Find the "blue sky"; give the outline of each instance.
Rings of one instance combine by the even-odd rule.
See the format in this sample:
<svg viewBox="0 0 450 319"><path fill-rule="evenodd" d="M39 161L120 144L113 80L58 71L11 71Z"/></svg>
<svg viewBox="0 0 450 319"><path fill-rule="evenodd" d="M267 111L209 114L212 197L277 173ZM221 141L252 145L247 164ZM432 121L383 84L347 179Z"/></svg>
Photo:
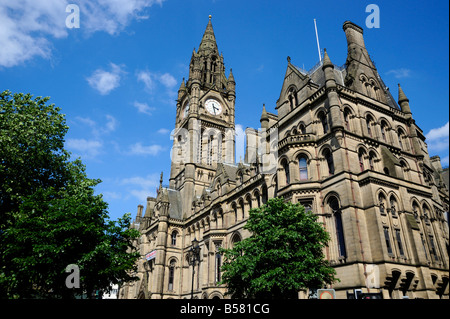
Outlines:
<svg viewBox="0 0 450 319"><path fill-rule="evenodd" d="M170 131L174 128L177 91L183 77L188 77L188 68L193 48L198 49L210 13L219 50L223 53L227 75L232 67L236 83L236 121L238 133L247 127L258 127L263 102L269 112L275 113L275 103L279 96L288 56L295 65L309 70L319 61L313 19L317 20L321 49L326 48L333 64L344 65L348 48L342 26L344 21L349 20L363 27L366 46L382 78L396 98L398 82L409 99L414 118L426 135L430 153L441 157L444 167L449 163L449 6L448 1L363 1L359 0L325 1L179 0L0 0L0 91L28 92L36 96L50 96L52 102L62 109L70 128L66 138L66 148L85 162L89 178L99 178L103 181L96 189L109 204L110 215L113 220L130 211L135 217L137 204L145 204L146 196L155 196L160 173L164 171L164 184L168 184L170 168ZM69 13L65 11L68 4L77 4L80 10L80 28L67 29L65 21ZM368 28L365 23L367 17L366 6L372 3L378 5L380 12L380 28ZM244 150L237 149L238 160Z"/></svg>

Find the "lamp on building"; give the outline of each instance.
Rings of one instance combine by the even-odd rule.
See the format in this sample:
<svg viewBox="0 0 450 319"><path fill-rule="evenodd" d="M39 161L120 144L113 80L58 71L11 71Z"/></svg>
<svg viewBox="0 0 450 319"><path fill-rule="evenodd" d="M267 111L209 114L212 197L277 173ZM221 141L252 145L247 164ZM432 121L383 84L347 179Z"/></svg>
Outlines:
<svg viewBox="0 0 450 319"><path fill-rule="evenodd" d="M191 299L193 299L194 282L195 266L195 265L198 260L199 263L200 259L200 249L198 239L197 241L195 237L192 241L192 246L189 250L188 252L189 260L189 264L192 265L192 278L191 295Z"/></svg>

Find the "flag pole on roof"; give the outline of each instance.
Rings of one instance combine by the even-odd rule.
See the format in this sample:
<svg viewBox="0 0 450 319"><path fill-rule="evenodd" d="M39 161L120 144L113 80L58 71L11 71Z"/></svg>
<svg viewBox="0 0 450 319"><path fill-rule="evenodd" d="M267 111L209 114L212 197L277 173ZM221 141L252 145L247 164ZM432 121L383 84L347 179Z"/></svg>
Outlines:
<svg viewBox="0 0 450 319"><path fill-rule="evenodd" d="M320 49L319 40L317 28L316 23L316 19L314 19L314 23L316 36L317 45L318 49L319 59L320 63L322 59L321 56Z"/></svg>

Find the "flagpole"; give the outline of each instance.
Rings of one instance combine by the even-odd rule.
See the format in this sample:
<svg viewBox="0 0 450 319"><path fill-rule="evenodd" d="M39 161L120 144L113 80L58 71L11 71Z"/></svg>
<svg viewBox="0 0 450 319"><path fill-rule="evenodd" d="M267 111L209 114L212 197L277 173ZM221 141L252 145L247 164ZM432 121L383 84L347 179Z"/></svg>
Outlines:
<svg viewBox="0 0 450 319"><path fill-rule="evenodd" d="M316 23L316 19L314 19L314 23L316 36L318 51L319 56L319 60L321 63L321 57L320 48L318 34Z"/></svg>

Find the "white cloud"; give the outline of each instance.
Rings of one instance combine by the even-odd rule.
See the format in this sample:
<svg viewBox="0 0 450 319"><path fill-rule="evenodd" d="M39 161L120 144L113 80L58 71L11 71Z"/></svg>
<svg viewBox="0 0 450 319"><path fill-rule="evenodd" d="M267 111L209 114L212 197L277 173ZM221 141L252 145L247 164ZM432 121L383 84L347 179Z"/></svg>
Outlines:
<svg viewBox="0 0 450 319"><path fill-rule="evenodd" d="M163 74L156 72L151 72L147 70L138 70L136 74L138 82L143 82L147 90L152 94L157 85L157 83L161 84L165 88L172 94L171 90L177 85L177 80L169 73L163 73Z"/></svg>
<svg viewBox="0 0 450 319"><path fill-rule="evenodd" d="M99 124L90 118L88 117L82 117L78 116L74 118L81 123L86 125L91 128L91 132L96 138L100 138L102 135L110 133L116 130L118 123L117 119L114 116L107 114L105 116L107 120L104 126L99 125Z"/></svg>
<svg viewBox="0 0 450 319"><path fill-rule="evenodd" d="M81 22L87 30L89 32L103 31L112 35L117 34L123 30L134 19L138 20L147 19L149 16L144 14L146 9L156 4L161 5L166 0L98 0L94 1L90 0L79 0L80 11L84 17Z"/></svg>
<svg viewBox="0 0 450 319"><path fill-rule="evenodd" d="M404 68L400 68L398 69L394 69L390 70L385 74L392 74L395 78L399 79L402 78L406 78L410 76L411 74L411 70L409 69Z"/></svg>
<svg viewBox="0 0 450 319"><path fill-rule="evenodd" d="M148 106L148 104L135 101L133 104L134 107L136 107L139 113L143 113L148 115L152 115L152 113L151 112L155 110L155 108Z"/></svg>
<svg viewBox="0 0 450 319"><path fill-rule="evenodd" d="M156 188L159 186L159 182L160 176L157 174L150 174L144 177L138 176L133 177L125 178L120 181L120 184L128 186L126 191L131 195L141 201L146 199L147 196L155 196L156 192Z"/></svg>
<svg viewBox="0 0 450 319"><path fill-rule="evenodd" d="M90 86L97 90L100 94L105 95L109 94L113 90L119 86L121 76L124 72L121 67L113 63L110 63L110 71L106 71L102 69L98 69L94 71L94 72L91 76L87 78L87 80Z"/></svg>
<svg viewBox="0 0 450 319"><path fill-rule="evenodd" d="M157 181L159 181L159 175L158 177L156 173L152 175L148 175L147 177L138 176L127 178L125 178L121 180L121 184L125 184L125 185L129 184L133 185L137 185L143 188L146 188L159 185Z"/></svg>
<svg viewBox="0 0 450 319"><path fill-rule="evenodd" d="M75 119L80 122L87 125L88 126L92 128L95 128L96 124L93 120L87 117L87 118L82 117L78 116Z"/></svg>
<svg viewBox="0 0 450 319"><path fill-rule="evenodd" d="M48 59L51 57L51 52L52 46L47 37L60 38L67 36L67 30L65 27L65 9L68 1L52 0L43 1L27 0L17 0L13 1L1 1L0 6L0 66L11 67L26 61L35 56L39 56Z"/></svg>
<svg viewBox="0 0 450 319"><path fill-rule="evenodd" d="M117 127L117 121L112 115L108 115L107 113L106 117L108 120L106 124L104 129L104 133L107 133L115 131Z"/></svg>
<svg viewBox="0 0 450 319"><path fill-rule="evenodd" d="M137 80L143 82L147 90L148 89L151 93L154 87L154 82L152 78L152 74L148 71L139 71L137 74Z"/></svg>
<svg viewBox="0 0 450 319"><path fill-rule="evenodd" d="M168 129L162 128L158 130L157 133L160 134L164 135L169 133L171 131Z"/></svg>
<svg viewBox="0 0 450 319"><path fill-rule="evenodd" d="M165 149L161 146L156 144L145 146L139 142L132 145L131 145L130 149L130 153L134 155L157 155L162 151Z"/></svg>
<svg viewBox="0 0 450 319"><path fill-rule="evenodd" d="M431 129L426 135L426 137L428 141L433 140L437 140L442 139L449 138L449 122L447 122L444 126L437 128Z"/></svg>
<svg viewBox="0 0 450 319"><path fill-rule="evenodd" d="M103 191L102 193L104 198L106 201L113 200L121 199L122 197L122 196L119 192L111 191Z"/></svg>
<svg viewBox="0 0 450 319"><path fill-rule="evenodd" d="M177 83L176 79L173 76L168 73L165 73L159 76L159 80L166 88L170 89L174 87Z"/></svg>
<svg viewBox="0 0 450 319"><path fill-rule="evenodd" d="M429 151L436 152L448 151L449 147L449 122L440 127L432 129L426 134L426 140L428 147ZM443 163L446 160L448 163L448 156L442 159Z"/></svg>
<svg viewBox="0 0 450 319"><path fill-rule="evenodd" d="M50 59L52 55L52 40L65 38L70 34L70 30L65 26L65 21L69 14L65 10L69 3L78 5L80 10L80 30L88 35L97 32L106 32L111 35L115 35L121 32L134 20L148 19L146 10L154 5L161 5L166 0L54 0L38 1L34 0L2 0L0 4L0 57L0 66L11 67L25 62L35 57Z"/></svg>
<svg viewBox="0 0 450 319"><path fill-rule="evenodd" d="M99 155L103 146L102 142L98 140L75 139L67 139L66 144L67 149L75 153L77 158L79 155L83 158L94 158Z"/></svg>
<svg viewBox="0 0 450 319"><path fill-rule="evenodd" d="M100 125L90 118L77 116L75 119L78 122L90 128L91 132L88 134L94 138L89 139L81 138L73 138L67 139L66 144L67 149L73 152L76 157L80 156L84 159L93 159L100 155L102 151L104 143L102 139L102 136L116 130L118 122L112 115L106 114L106 122L104 126Z"/></svg>

